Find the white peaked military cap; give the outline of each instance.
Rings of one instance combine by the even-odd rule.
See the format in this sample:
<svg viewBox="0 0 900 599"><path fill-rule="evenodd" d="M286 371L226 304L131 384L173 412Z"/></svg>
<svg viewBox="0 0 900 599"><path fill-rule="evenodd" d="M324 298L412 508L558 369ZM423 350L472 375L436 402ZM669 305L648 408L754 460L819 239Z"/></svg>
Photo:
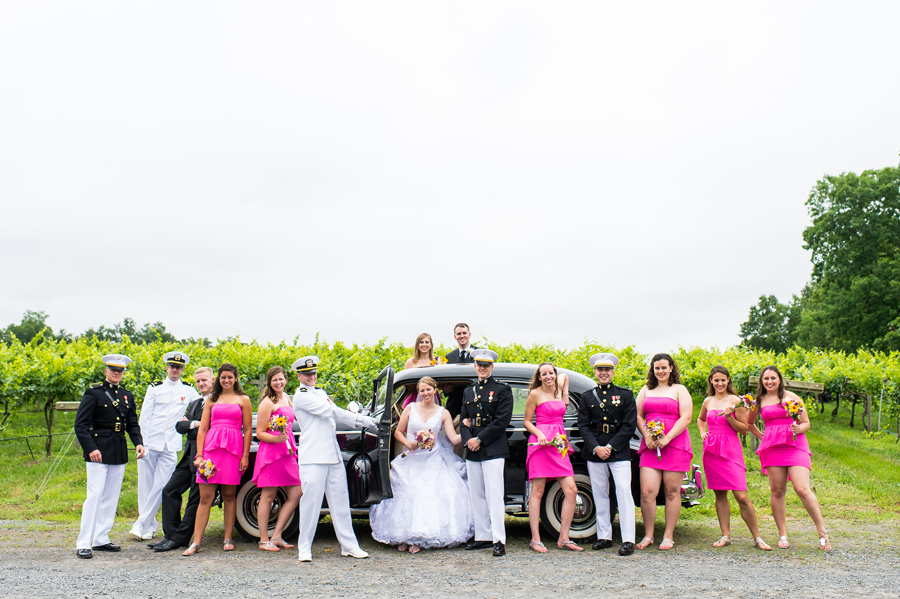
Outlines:
<svg viewBox="0 0 900 599"><path fill-rule="evenodd" d="M319 358L316 356L308 356L296 360L292 365L293 370L299 373L317 373L317 366L319 362Z"/></svg>
<svg viewBox="0 0 900 599"><path fill-rule="evenodd" d="M615 368L619 361L615 355L610 353L598 353L593 355L589 359L589 363L593 368L604 367Z"/></svg>
<svg viewBox="0 0 900 599"><path fill-rule="evenodd" d="M110 354L103 356L102 361L104 364L112 369L119 370L123 370L133 361L128 357L121 354Z"/></svg>
<svg viewBox="0 0 900 599"><path fill-rule="evenodd" d="M470 354L473 359L477 362L481 362L492 363L499 359L499 355L495 352L491 350L479 348L480 349L473 349Z"/></svg>
<svg viewBox="0 0 900 599"><path fill-rule="evenodd" d="M170 351L164 355L163 360L166 364L175 365L186 366L190 361L188 356L182 352L176 351Z"/></svg>

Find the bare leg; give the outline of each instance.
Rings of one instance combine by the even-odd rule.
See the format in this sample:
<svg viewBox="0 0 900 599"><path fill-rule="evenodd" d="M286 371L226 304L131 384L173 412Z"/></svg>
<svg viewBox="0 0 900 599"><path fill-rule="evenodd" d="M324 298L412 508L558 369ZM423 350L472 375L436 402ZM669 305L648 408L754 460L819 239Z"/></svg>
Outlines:
<svg viewBox="0 0 900 599"><path fill-rule="evenodd" d="M771 466L767 468L770 485L770 504L774 520L780 537L786 537L786 514L785 497L788 471L787 467Z"/></svg>
<svg viewBox="0 0 900 599"><path fill-rule="evenodd" d="M728 492L725 490L719 490L714 490L715 498L715 506L717 517L720 527L723 536L730 536L730 505L728 499Z"/></svg>
<svg viewBox="0 0 900 599"><path fill-rule="evenodd" d="M821 514L821 510L817 498L810 488L809 479L809 470L801 466L793 466L788 469L793 487L813 522L817 530L819 537L827 539L827 531Z"/></svg>
<svg viewBox="0 0 900 599"><path fill-rule="evenodd" d="M574 514L577 491L577 487L575 483L574 477L566 477L558 480L563 490L565 497L561 512L561 527L559 541L564 543L570 541L569 535L571 524Z"/></svg>
<svg viewBox="0 0 900 599"><path fill-rule="evenodd" d="M200 546L209 519L211 506L215 497L217 484L200 484L198 486L200 493L200 499L195 518L194 537L193 543Z"/></svg>
<svg viewBox="0 0 900 599"><path fill-rule="evenodd" d="M656 500L663 477L662 471L646 467L640 467L640 474L641 500L641 513L644 524L645 532L644 537L653 540L656 512ZM680 481L679 483L679 494L680 492Z"/></svg>
<svg viewBox="0 0 900 599"><path fill-rule="evenodd" d="M224 537L227 541L233 539L233 531L236 513L236 495L237 485L221 485L221 491L224 507Z"/></svg>
<svg viewBox="0 0 900 599"><path fill-rule="evenodd" d="M674 531L681 513L681 484L683 477L682 472L672 472L666 471L662 473L665 492L665 529L663 538L666 539L674 540Z"/></svg>
<svg viewBox="0 0 900 599"><path fill-rule="evenodd" d="M539 529L540 513L540 505L545 488L546 482L546 478L533 478L531 481L531 490L528 505L528 509L530 525L532 537L532 542L537 543L541 542Z"/></svg>
<svg viewBox="0 0 900 599"><path fill-rule="evenodd" d="M287 500L282 506L273 534L274 539L282 539L283 531L287 521L296 508L302 495L302 489L300 485L284 487L287 496Z"/></svg>
<svg viewBox="0 0 900 599"><path fill-rule="evenodd" d="M761 536L760 533L755 509L748 495L747 491L739 490L731 491L739 504L741 517L747 525L750 532L754 540Z"/></svg>
<svg viewBox="0 0 900 599"><path fill-rule="evenodd" d="M261 491L257 512L258 529L260 538L260 543L264 543L269 541L268 529L268 523L271 511L271 506L277 494L278 487L263 487ZM277 532L272 535L277 538L281 536Z"/></svg>

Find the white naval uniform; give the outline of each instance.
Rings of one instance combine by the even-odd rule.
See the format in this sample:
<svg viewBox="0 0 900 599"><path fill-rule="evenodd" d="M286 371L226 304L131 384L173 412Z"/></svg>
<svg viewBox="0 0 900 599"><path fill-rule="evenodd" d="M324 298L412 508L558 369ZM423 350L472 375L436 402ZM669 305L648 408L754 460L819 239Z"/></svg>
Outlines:
<svg viewBox="0 0 900 599"><path fill-rule="evenodd" d="M635 542L635 505L631 490L631 462L627 460L608 462L596 462L586 461L591 483L596 512L597 540L612 540L612 528L609 495L609 474L611 473L615 482L622 542Z"/></svg>
<svg viewBox="0 0 900 599"><path fill-rule="evenodd" d="M182 449L182 435L176 431L175 426L183 416L188 405L201 396L195 389L179 380L175 382L167 378L160 383L148 387L142 406L139 421L143 437L146 454L138 463L138 500L139 516L132 527L131 534L145 538L152 538L159 525L155 518L162 500L162 493L173 472L177 462L177 452Z"/></svg>
<svg viewBox="0 0 900 599"><path fill-rule="evenodd" d="M85 501L82 507L81 527L76 543L76 549L90 549L94 546L104 545L110 543L109 532L113 526L121 488L125 472L126 464L111 465L102 463L86 462L87 484L87 492Z"/></svg>
<svg viewBox="0 0 900 599"><path fill-rule="evenodd" d="M336 424L355 429L378 427L374 419L339 408L328 397L324 390L300 384L293 398L295 417L300 429L298 449L300 479L303 490L299 506L299 535L297 544L300 558L309 558L313 539L320 516L323 496L327 497L328 505L336 535L344 553L359 550L359 545L352 528L346 473L336 435Z"/></svg>

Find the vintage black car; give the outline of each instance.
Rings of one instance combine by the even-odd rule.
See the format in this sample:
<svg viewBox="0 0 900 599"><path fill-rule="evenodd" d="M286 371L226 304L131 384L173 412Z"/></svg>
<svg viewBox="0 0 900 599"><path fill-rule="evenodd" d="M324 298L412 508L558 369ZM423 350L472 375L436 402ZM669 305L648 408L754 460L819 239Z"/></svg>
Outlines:
<svg viewBox="0 0 900 599"><path fill-rule="evenodd" d="M477 380L472 364L455 364L395 371L387 366L375 380L372 398L365 407L352 402L348 409L369 412L379 423L378 430L338 431L338 437L347 471L350 501L354 517L368 517L368 507L390 496L390 460L404 449L392 438L404 401L413 391L419 379L428 375L435 379L445 398L453 388L464 388ZM508 429L511 457L505 464L506 513L517 516L527 516L527 473L525 467L528 434L522 423L528 390L536 365L497 363L494 368L493 377L511 386L515 402L512 420ZM596 383L584 375L560 368L569 378L569 408L564 418L566 431L575 452L572 458L578 492L575 515L570 532L573 539L591 538L595 533L595 508L586 466L580 455L582 441L576 425L576 414L580 394L593 388ZM243 536L258 539L256 513L260 494L251 480L257 444L254 436L249 467L238 490L237 525ZM564 496L559 483L555 481L546 488L541 507L541 523L549 534L558 535L561 519L561 509ZM700 470L695 464L690 473L685 473L681 491L683 506L697 505L704 492ZM641 440L636 430L632 440L632 492L637 506L640 502L637 450ZM280 491L270 517L270 531L274 526L283 496ZM284 533L293 536L297 531L296 513ZM663 505L662 492L657 503ZM327 506L323 505L323 515L327 514ZM456 449L462 456L462 446Z"/></svg>

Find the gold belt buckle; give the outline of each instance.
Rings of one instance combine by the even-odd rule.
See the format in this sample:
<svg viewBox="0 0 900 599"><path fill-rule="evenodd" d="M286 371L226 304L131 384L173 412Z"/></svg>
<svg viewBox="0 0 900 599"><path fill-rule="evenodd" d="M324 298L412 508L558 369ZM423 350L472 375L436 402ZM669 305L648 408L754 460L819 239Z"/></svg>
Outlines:
<svg viewBox="0 0 900 599"><path fill-rule="evenodd" d="M609 426L608 424L604 424L602 425L603 431L603 433L608 434L609 432Z"/></svg>
<svg viewBox="0 0 900 599"><path fill-rule="evenodd" d="M117 432L121 432L121 424L120 422L116 422L114 431Z"/></svg>
<svg viewBox="0 0 900 599"><path fill-rule="evenodd" d="M476 427L481 426L481 417L482 416L478 415L475 420L475 425Z"/></svg>

